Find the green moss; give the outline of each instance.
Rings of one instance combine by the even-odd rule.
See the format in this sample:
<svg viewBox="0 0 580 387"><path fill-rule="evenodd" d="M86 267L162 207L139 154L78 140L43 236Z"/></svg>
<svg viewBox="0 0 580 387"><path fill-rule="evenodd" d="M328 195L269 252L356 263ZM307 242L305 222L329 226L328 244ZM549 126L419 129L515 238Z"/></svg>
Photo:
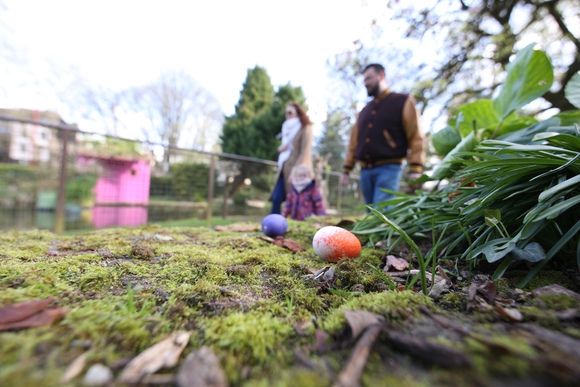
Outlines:
<svg viewBox="0 0 580 387"><path fill-rule="evenodd" d="M367 311L383 315L391 322L402 321L411 316L419 316L418 305L424 305L429 306L433 305L431 299L423 294L410 291L396 292L398 291L387 291L380 293L366 294L358 297L352 298L343 303L337 307L328 315L324 321L324 329L330 332L337 332L344 327L345 319L342 309L359 310Z"/></svg>
<svg viewBox="0 0 580 387"><path fill-rule="evenodd" d="M565 294L558 294L554 295L543 295L539 297L548 309L559 311L570 309L578 308L579 304L580 304L579 300L575 298Z"/></svg>
<svg viewBox="0 0 580 387"><path fill-rule="evenodd" d="M205 334L205 341L207 345L219 348L229 354L223 367L231 380L239 380L241 371L244 366L250 366L257 372L266 372L275 369L282 369L286 367L292 358L292 352L286 345L293 335L293 327L282 319L273 316L267 313L259 313L251 312L246 314L240 313L233 313L219 318L207 319L202 324Z"/></svg>
<svg viewBox="0 0 580 387"><path fill-rule="evenodd" d="M574 282L560 271L547 270L543 270L533 277L527 285L522 289L526 291L531 291L539 287L542 287L554 284L558 284L573 291L577 290ZM512 284L516 286L520 284L524 277L516 277L512 279Z"/></svg>
<svg viewBox="0 0 580 387"><path fill-rule="evenodd" d="M441 298L437 304L445 309L457 311L462 311L466 310L468 300L466 295L458 292L451 292L444 294Z"/></svg>
<svg viewBox="0 0 580 387"><path fill-rule="evenodd" d="M310 219L305 222L289 221L288 237L302 244L307 251L295 253L262 240L259 232L218 232L205 228L166 228L151 225L129 229L113 229L59 237L49 232L13 232L0 235L0 306L53 296L57 304L71 310L62 320L50 326L0 334L0 385L56 385L65 368L79 355L89 350L89 363L100 362L109 365L121 359L133 357L174 331L188 331L193 335L181 358L203 345L209 345L217 354L232 386L299 386L329 386L346 363L352 348L333 340L346 323L342 309L365 310L384 315L388 324L402 328L422 320L418 307L423 304L437 313L447 313L452 318L454 311L462 308L464 300L460 294L447 293L438 304L449 309L444 312L427 297L413 291L397 292L387 290L386 284L368 265L380 266L381 251L365 247L358 258L330 264L315 255L311 246L312 236L322 224ZM413 359L395 352L384 338L379 339L369 357L362 378L362 385L465 385L479 379L463 371L427 370L418 368ZM490 374L506 372L511 365L520 376L536 355L519 342L513 342L509 349L522 357L497 353L480 343L456 341L452 344L477 357L477 369ZM526 320L561 329L556 318L534 306L520 306ZM336 293L302 276L325 266L335 267L335 282L329 284ZM543 302L555 311L577 306L569 298L546 298ZM328 352L318 355L315 335L317 327L329 333ZM295 348L300 348L319 368L307 371L292 355ZM356 284L364 285L366 293L355 296L347 293ZM493 324L478 325L496 338ZM494 313L477 312L494 323ZM500 335L499 340L508 345L507 336ZM429 340L444 342L435 335ZM567 328L568 333L574 335L574 328ZM422 371L417 374L408 369Z"/></svg>

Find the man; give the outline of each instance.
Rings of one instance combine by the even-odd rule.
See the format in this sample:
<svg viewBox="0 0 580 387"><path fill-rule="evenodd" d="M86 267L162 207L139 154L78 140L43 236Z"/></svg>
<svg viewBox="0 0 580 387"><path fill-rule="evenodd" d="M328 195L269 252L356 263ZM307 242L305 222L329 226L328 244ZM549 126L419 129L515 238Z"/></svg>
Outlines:
<svg viewBox="0 0 580 387"><path fill-rule="evenodd" d="M343 166L342 184L348 185L349 181L348 173L354 168L356 161L361 165L360 185L366 204L377 203L390 199L392 195L384 192L380 189L398 190L402 172L402 163L406 157L408 165L408 180L415 180L421 176L425 159L425 137L420 124L420 113L416 108L415 99L410 95L391 92L387 85L384 66L378 64L370 64L363 70L364 84L369 96L373 98L360 112L356 123L352 131L349 144Z"/></svg>

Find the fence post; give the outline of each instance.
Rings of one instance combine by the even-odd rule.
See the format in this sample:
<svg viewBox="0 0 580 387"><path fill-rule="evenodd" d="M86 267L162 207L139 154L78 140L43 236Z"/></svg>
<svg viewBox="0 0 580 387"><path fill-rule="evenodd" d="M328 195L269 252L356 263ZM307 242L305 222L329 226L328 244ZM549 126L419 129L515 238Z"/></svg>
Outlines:
<svg viewBox="0 0 580 387"><path fill-rule="evenodd" d="M227 192L229 183L229 176L230 175L226 174L226 179L224 185L224 200L222 217L223 219L227 219L228 213L228 196Z"/></svg>
<svg viewBox="0 0 580 387"><path fill-rule="evenodd" d="M67 167L69 131L59 129L59 131L62 135L62 142L63 140L60 165L59 180L59 184L56 208L55 213L54 233L59 235L63 233L65 228L65 211L66 197Z"/></svg>
<svg viewBox="0 0 580 387"><path fill-rule="evenodd" d="M337 191L337 211L339 215L342 215L341 207L342 197L342 183L340 175L338 178L339 179Z"/></svg>
<svg viewBox="0 0 580 387"><path fill-rule="evenodd" d="M208 186L209 184L207 203L207 227L210 228L212 221L212 210L213 206L212 204L214 192L214 184L215 162L215 155L213 154L211 155L210 164L209 179Z"/></svg>

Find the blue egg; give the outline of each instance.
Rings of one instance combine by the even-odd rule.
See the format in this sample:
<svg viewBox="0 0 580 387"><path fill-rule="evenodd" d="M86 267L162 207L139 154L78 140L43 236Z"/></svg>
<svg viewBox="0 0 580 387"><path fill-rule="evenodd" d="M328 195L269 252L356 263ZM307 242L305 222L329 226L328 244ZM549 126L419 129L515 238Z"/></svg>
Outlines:
<svg viewBox="0 0 580 387"><path fill-rule="evenodd" d="M265 217L262 222L262 232L269 237L274 238L277 236L283 236L286 231L288 226L287 221L285 217L279 214L270 214Z"/></svg>

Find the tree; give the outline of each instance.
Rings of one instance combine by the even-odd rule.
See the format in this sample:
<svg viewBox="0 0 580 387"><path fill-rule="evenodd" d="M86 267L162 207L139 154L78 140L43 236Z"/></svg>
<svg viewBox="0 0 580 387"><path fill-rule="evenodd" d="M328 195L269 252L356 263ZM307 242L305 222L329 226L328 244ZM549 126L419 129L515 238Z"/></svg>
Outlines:
<svg viewBox="0 0 580 387"><path fill-rule="evenodd" d="M202 87L190 76L183 72L172 71L161 75L157 81L143 87L138 87L131 90L132 100L131 108L148 119L143 124L142 132L147 141L161 143L164 147L163 165L164 171L168 171L172 147L183 146L201 149L205 147L208 134L217 130L221 125L222 114L219 105L214 97Z"/></svg>
<svg viewBox="0 0 580 387"><path fill-rule="evenodd" d="M416 87L415 95L426 105L441 104L443 114L450 108L480 98L490 98L505 76L506 66L516 51L534 41L547 52L555 68L556 81L553 88L543 96L544 103L535 107L536 111L552 108L568 111L573 106L564 98L564 88L574 74L580 70L580 31L578 27L577 0L482 0L469 2L464 0L439 0L434 4L401 6L396 2L389 2L388 6L396 13L392 18L406 21L407 26L403 35L405 39L413 39L438 46L436 56L415 55L408 69L408 76L415 81Z"/></svg>
<svg viewBox="0 0 580 387"><path fill-rule="evenodd" d="M342 164L345 156L346 142L346 135L351 126L351 122L350 117L341 110L333 110L335 111L328 112L321 137L317 144L315 149L319 155L324 158L333 171L342 171Z"/></svg>
<svg viewBox="0 0 580 387"><path fill-rule="evenodd" d="M305 99L301 87L294 87L289 84L280 87L275 92L266 70L256 65L253 69L249 69L240 94L240 98L235 108L235 114L227 117L220 137L223 152L228 153L270 160L277 160L277 148L279 143L275 136L280 132L284 117L285 106L288 102L295 101L305 105ZM260 163L242 161L237 163L237 173L226 195L231 198L240 188L246 178L264 173L269 167Z"/></svg>

